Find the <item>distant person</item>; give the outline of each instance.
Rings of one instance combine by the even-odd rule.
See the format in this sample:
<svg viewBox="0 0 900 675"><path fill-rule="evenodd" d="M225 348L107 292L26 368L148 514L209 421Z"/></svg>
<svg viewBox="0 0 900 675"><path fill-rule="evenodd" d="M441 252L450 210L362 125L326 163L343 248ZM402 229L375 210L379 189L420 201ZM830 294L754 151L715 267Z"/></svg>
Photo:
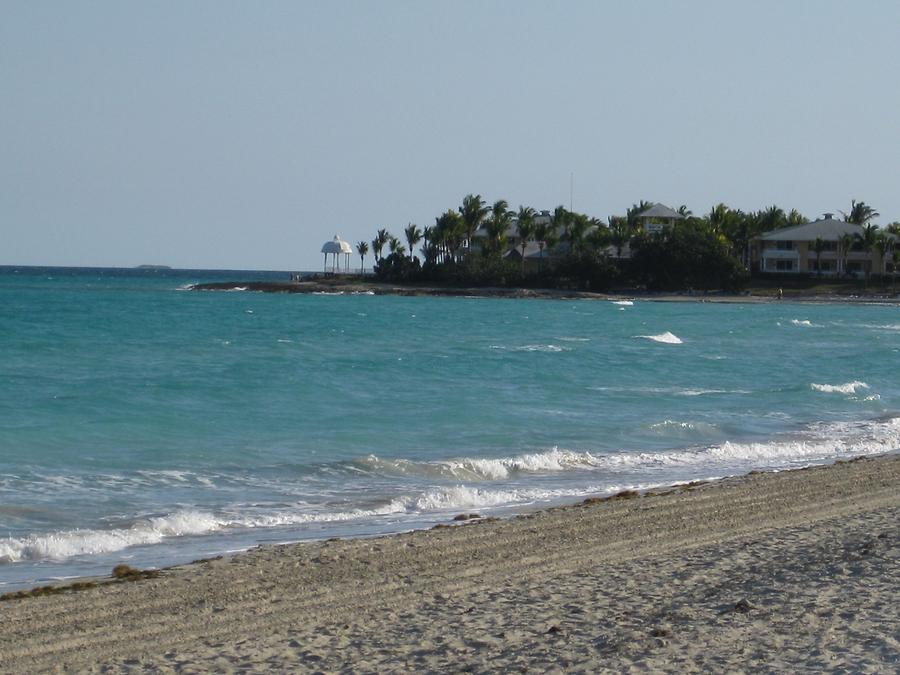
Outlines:
<svg viewBox="0 0 900 675"><path fill-rule="evenodd" d="M783 290L780 286L777 290L777 298L778 300L782 300L783 298Z"/></svg>

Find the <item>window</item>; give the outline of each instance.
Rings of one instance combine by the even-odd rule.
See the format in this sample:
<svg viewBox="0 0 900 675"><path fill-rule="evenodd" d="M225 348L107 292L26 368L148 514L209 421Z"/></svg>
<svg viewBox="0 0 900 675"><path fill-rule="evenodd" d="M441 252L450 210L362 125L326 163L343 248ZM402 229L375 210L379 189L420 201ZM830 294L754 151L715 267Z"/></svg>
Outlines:
<svg viewBox="0 0 900 675"><path fill-rule="evenodd" d="M794 267L794 260L776 260L776 271L793 271Z"/></svg>
<svg viewBox="0 0 900 675"><path fill-rule="evenodd" d="M789 240L787 241L776 241L776 250L793 250L794 246L794 242Z"/></svg>

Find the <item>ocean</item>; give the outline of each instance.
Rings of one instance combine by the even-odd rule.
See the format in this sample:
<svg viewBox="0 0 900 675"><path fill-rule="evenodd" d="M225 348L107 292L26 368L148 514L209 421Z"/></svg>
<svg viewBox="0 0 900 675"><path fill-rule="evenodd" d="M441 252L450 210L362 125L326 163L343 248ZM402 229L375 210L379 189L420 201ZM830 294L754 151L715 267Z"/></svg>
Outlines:
<svg viewBox="0 0 900 675"><path fill-rule="evenodd" d="M315 539L368 536L431 526L465 511L504 517L539 506L576 502L585 497L764 470L786 469L900 448L900 387L896 373L900 343L900 308L894 305L772 303L768 304L374 296L365 294L317 295L189 291L189 284L206 281L288 279L288 273L5 267L0 276L0 591L79 576L105 575L119 562L142 568L166 566L265 544Z"/></svg>

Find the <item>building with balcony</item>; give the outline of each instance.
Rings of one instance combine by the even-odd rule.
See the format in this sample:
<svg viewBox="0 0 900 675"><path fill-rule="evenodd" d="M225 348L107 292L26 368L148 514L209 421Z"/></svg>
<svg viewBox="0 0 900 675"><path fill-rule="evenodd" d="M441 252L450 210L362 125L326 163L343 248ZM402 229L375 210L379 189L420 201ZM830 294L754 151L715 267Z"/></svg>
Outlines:
<svg viewBox="0 0 900 675"><path fill-rule="evenodd" d="M801 225L791 226L768 232L754 238L751 243L752 267L759 272L792 274L801 273L818 273L824 276L862 275L870 273L881 274L893 271L890 256L886 254L883 258L876 253L862 249L861 240L864 230L862 226L835 219L832 213L825 213L822 218ZM850 246L844 246L849 240Z"/></svg>

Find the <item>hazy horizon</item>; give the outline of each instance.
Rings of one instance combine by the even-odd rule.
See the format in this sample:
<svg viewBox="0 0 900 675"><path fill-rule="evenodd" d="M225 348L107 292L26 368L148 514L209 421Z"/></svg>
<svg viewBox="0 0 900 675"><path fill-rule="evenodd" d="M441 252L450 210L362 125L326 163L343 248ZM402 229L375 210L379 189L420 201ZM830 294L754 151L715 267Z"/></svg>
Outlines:
<svg viewBox="0 0 900 675"><path fill-rule="evenodd" d="M851 199L862 200L880 212L879 225L900 219L895 167L900 148L895 30L900 23L900 5L887 2L765 2L737 6L708 0L674 4L644 0L626 4L519 2L268 2L259 6L232 2L125 4L105 1L39 4L6 0L0 30L0 84L6 96L0 111L0 265L105 266L132 267L143 264L202 269L315 270L322 266L321 244L337 234L354 244L384 226L399 236L410 221L424 227L470 192L546 210L570 203L570 177L574 175L574 209L604 219L645 198L704 214L719 201L738 209L796 208L809 218L850 209Z"/></svg>

